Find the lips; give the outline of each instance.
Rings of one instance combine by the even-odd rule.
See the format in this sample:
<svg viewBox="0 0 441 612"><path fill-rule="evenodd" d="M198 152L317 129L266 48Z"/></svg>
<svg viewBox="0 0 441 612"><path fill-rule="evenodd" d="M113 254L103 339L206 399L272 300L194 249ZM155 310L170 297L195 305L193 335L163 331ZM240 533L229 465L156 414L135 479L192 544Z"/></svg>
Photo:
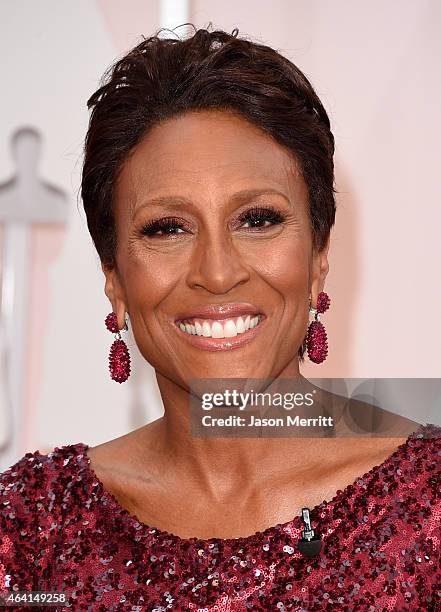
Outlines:
<svg viewBox="0 0 441 612"><path fill-rule="evenodd" d="M259 315L265 316L263 310L250 303L243 302L239 303L214 304L197 307L193 309L179 313L174 322L179 325L180 322L193 319L201 319L222 320L242 316L250 315L251 317Z"/></svg>

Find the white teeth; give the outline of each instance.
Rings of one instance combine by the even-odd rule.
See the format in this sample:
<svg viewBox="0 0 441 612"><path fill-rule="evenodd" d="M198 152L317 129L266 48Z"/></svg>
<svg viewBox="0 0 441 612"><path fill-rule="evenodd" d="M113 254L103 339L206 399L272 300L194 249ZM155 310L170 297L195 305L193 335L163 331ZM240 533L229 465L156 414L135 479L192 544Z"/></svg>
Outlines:
<svg viewBox="0 0 441 612"><path fill-rule="evenodd" d="M242 317L239 317L236 323L237 333L243 333L245 330L245 326ZM228 321L227 324L228 326Z"/></svg>
<svg viewBox="0 0 441 612"><path fill-rule="evenodd" d="M254 328L258 323L258 318L257 316L253 318L252 317L250 324L250 328Z"/></svg>
<svg viewBox="0 0 441 612"><path fill-rule="evenodd" d="M220 322L214 321L211 327L211 337L216 338L221 338L225 337L222 324Z"/></svg>
<svg viewBox="0 0 441 612"><path fill-rule="evenodd" d="M179 326L182 331L191 335L195 335L207 337L220 338L231 338L243 333L257 326L261 319L260 315L255 316L247 315L245 318L241 316L234 319L228 319L220 321L211 320L193 319L193 323L187 322L180 322Z"/></svg>
<svg viewBox="0 0 441 612"><path fill-rule="evenodd" d="M227 320L227 321L224 326L223 333L224 331L224 337L235 337L239 332L239 331L233 320Z"/></svg>
<svg viewBox="0 0 441 612"><path fill-rule="evenodd" d="M203 334L204 337L211 337L211 328L209 323L207 322L209 321L204 321L202 326Z"/></svg>

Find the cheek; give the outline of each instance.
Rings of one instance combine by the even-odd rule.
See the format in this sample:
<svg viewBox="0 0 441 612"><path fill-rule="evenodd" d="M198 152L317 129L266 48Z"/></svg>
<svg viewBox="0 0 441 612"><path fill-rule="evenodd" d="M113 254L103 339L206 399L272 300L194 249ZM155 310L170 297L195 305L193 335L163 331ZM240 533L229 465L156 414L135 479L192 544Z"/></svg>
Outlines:
<svg viewBox="0 0 441 612"><path fill-rule="evenodd" d="M161 253L145 251L140 249L128 255L123 265L123 274L125 282L125 289L129 310L135 314L139 311L143 317L147 317L172 291L182 278L182 265L177 265L177 257Z"/></svg>
<svg viewBox="0 0 441 612"><path fill-rule="evenodd" d="M300 295L308 290L311 260L311 246L309 240L298 235L294 236L289 232L275 240L261 243L254 248L249 248L244 255L253 269L257 271L260 276L285 297Z"/></svg>

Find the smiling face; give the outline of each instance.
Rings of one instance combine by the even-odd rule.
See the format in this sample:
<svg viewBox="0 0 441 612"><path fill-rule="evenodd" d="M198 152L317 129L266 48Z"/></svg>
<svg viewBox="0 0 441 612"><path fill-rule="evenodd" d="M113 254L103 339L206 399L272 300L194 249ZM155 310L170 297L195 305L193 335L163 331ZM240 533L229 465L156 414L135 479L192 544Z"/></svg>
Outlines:
<svg viewBox="0 0 441 612"><path fill-rule="evenodd" d="M314 251L308 211L308 192L296 161L289 152L252 124L230 112L210 110L188 113L168 120L152 129L134 151L124 166L115 187L115 216L118 246L115 269L106 271L106 292L118 317L120 329L124 324L124 312L129 312L132 331L141 353L159 374L186 387L190 378L263 378L298 375L297 352L306 334L310 294L314 306L328 270L327 247L320 253Z"/></svg>

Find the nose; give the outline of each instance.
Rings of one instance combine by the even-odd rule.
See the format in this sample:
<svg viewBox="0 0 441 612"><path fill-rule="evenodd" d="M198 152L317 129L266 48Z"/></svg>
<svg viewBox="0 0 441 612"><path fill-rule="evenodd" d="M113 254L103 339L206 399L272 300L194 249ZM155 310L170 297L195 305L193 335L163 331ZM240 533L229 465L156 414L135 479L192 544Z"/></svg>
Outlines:
<svg viewBox="0 0 441 612"><path fill-rule="evenodd" d="M249 278L249 272L243 259L243 254L239 253L230 235L224 230L219 229L215 232L201 232L196 240L194 250L190 259L187 277L187 285L192 288L203 288L213 294L226 294L238 285L245 283Z"/></svg>

